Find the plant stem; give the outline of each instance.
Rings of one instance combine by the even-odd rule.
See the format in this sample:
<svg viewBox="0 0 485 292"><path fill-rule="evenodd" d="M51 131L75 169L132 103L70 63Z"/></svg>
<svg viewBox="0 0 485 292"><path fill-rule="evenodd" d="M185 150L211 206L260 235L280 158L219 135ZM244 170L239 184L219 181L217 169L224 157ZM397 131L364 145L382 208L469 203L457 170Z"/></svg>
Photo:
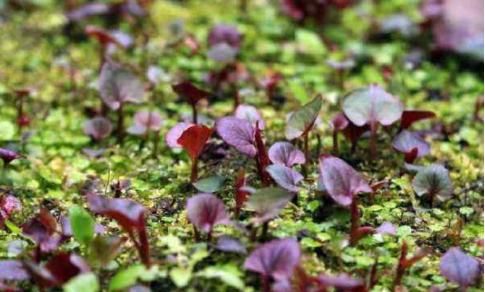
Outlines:
<svg viewBox="0 0 485 292"><path fill-rule="evenodd" d="M370 158L373 160L376 158L376 127L371 125L371 131L369 143Z"/></svg>
<svg viewBox="0 0 485 292"><path fill-rule="evenodd" d="M198 170L197 163L198 165L198 160L197 158L193 160L192 161L191 175L190 179L192 183L196 181L197 181L198 175Z"/></svg>
<svg viewBox="0 0 485 292"><path fill-rule="evenodd" d="M394 291L397 286L401 285L402 278L405 272L405 268L404 264L406 260L407 254L407 246L405 242L403 242L403 244L401 248L401 252L399 260L396 268L396 272L395 277L393 281L392 287L392 291Z"/></svg>
<svg viewBox="0 0 485 292"><path fill-rule="evenodd" d="M268 229L269 225L269 221L267 221L263 223L262 228L261 236L260 238L262 241L266 239L267 237Z"/></svg>
<svg viewBox="0 0 485 292"><path fill-rule="evenodd" d="M338 154L339 150L338 139L338 133L335 129L333 132L333 150L334 154Z"/></svg>
<svg viewBox="0 0 485 292"><path fill-rule="evenodd" d="M192 119L194 124L197 124L197 117L198 117L196 105L194 104L190 105L192 106Z"/></svg>
<svg viewBox="0 0 485 292"><path fill-rule="evenodd" d="M147 268L150 267L151 263L150 256L150 252L148 238L146 227L139 229L139 239L140 243L139 248L139 252L141 259L143 263Z"/></svg>
<svg viewBox="0 0 485 292"><path fill-rule="evenodd" d="M304 141L304 146L305 162L302 166L302 170L304 178L305 177L307 177L307 165L309 162L309 150L308 133L305 133L303 137Z"/></svg>
<svg viewBox="0 0 485 292"><path fill-rule="evenodd" d="M118 143L122 143L124 138L124 121L123 104L120 104L120 107L118 108L117 115L117 130L116 128Z"/></svg>
<svg viewBox="0 0 485 292"><path fill-rule="evenodd" d="M358 206L358 202L357 198L353 198L352 202L350 206L351 218L350 239L350 245L352 246L356 244L358 240L357 235L358 237L358 230L360 226L360 216Z"/></svg>
<svg viewBox="0 0 485 292"><path fill-rule="evenodd" d="M261 275L261 291L265 292L269 292L271 291L270 286L270 282L268 276L264 275Z"/></svg>

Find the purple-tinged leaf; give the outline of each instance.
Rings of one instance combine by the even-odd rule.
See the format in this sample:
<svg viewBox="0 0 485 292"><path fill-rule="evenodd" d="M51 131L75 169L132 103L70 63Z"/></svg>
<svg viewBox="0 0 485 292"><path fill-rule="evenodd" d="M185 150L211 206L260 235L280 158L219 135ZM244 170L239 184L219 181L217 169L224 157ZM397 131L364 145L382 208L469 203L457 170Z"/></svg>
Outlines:
<svg viewBox="0 0 485 292"><path fill-rule="evenodd" d="M322 97L318 96L298 110L292 113L288 119L285 131L286 139L291 140L303 136L309 132L313 126L317 118L321 108L322 104Z"/></svg>
<svg viewBox="0 0 485 292"><path fill-rule="evenodd" d="M172 87L173 91L186 100L189 104L194 105L196 105L201 99L205 99L209 97L210 93L201 89L197 87L192 83L188 81L184 81L177 84L172 85Z"/></svg>
<svg viewBox="0 0 485 292"><path fill-rule="evenodd" d="M226 43L220 43L211 47L207 53L208 58L213 60L214 61L222 63L230 63L234 61L236 57L238 50L232 47Z"/></svg>
<svg viewBox="0 0 485 292"><path fill-rule="evenodd" d="M226 143L236 148L238 151L251 157L254 157L257 153L257 149L255 145L255 129L248 120L231 117L225 117L218 120L216 124L216 128L219 135Z"/></svg>
<svg viewBox="0 0 485 292"><path fill-rule="evenodd" d="M401 119L401 126L400 124L401 129L406 129L416 122L424 119L428 119L433 118L436 116L434 112L429 111L413 110L404 110Z"/></svg>
<svg viewBox="0 0 485 292"><path fill-rule="evenodd" d="M95 118L88 120L84 125L84 133L89 136L93 138L95 140L101 140L107 137L111 134L113 127L112 128L112 123L107 119L103 117L95 117Z"/></svg>
<svg viewBox="0 0 485 292"><path fill-rule="evenodd" d="M265 127L265 123L260 113L255 107L250 105L241 104L236 108L234 116L236 117L236 118L249 120L248 121L254 126L252 127L256 127L257 122L259 127L262 131Z"/></svg>
<svg viewBox="0 0 485 292"><path fill-rule="evenodd" d="M295 268L299 263L301 254L299 244L297 240L292 238L286 238L284 239L277 239L258 246L249 256L245 261L244 266L245 269L258 273L265 277L271 276L275 279L287 279L291 277Z"/></svg>
<svg viewBox="0 0 485 292"><path fill-rule="evenodd" d="M276 142L269 148L268 153L269 158L272 163L284 165L288 167L291 167L296 164L305 164L305 156L303 152L298 149L288 142Z"/></svg>
<svg viewBox="0 0 485 292"><path fill-rule="evenodd" d="M227 236L222 236L218 238L216 248L221 251L226 252L242 254L246 254L247 252L246 248L241 242L241 241L235 238Z"/></svg>
<svg viewBox="0 0 485 292"><path fill-rule="evenodd" d="M399 99L386 92L380 87L376 85L371 85L368 87L356 90L350 93L345 99L343 103L343 111L348 119L357 126L361 126L368 125L375 130L378 124L385 126L390 125L401 118L403 111L403 106L399 100Z"/></svg>
<svg viewBox="0 0 485 292"><path fill-rule="evenodd" d="M352 202L355 196L360 193L371 193L372 189L359 173L344 161L336 157L330 156L321 156L319 162L320 175L319 179L327 192L337 203L343 206L349 206Z"/></svg>
<svg viewBox="0 0 485 292"><path fill-rule="evenodd" d="M480 266L478 261L474 257L470 256L462 251L459 247L451 247L442 257L440 263L440 268L441 274L449 280L459 285L460 287L465 288L473 285L476 279L480 272Z"/></svg>
<svg viewBox="0 0 485 292"><path fill-rule="evenodd" d="M17 260L1 260L0 263L0 281L21 281L29 279L30 277L28 273L25 269L22 262Z"/></svg>
<svg viewBox="0 0 485 292"><path fill-rule="evenodd" d="M214 226L221 224L227 224L230 222L228 213L226 211L224 204L220 199L215 196L211 194L200 193L188 199L187 204L187 214L190 221L196 228L207 233L211 233Z"/></svg>
<svg viewBox="0 0 485 292"><path fill-rule="evenodd" d="M438 164L433 164L418 171L412 182L412 185L415 191L418 196L428 195L432 198L436 197L439 201L444 201L452 197L453 191L453 186L449 174L448 170L443 166Z"/></svg>
<svg viewBox="0 0 485 292"><path fill-rule="evenodd" d="M110 10L110 6L108 4L102 3L98 3L94 2L96 3L88 3L79 7L76 8L66 13L66 16L69 21L76 22L80 21L91 16L107 14Z"/></svg>
<svg viewBox="0 0 485 292"><path fill-rule="evenodd" d="M20 154L12 150L5 148L0 148L0 159L2 159L5 166L6 165L10 164L13 160L20 158L21 156Z"/></svg>
<svg viewBox="0 0 485 292"><path fill-rule="evenodd" d="M349 121L343 112L339 112L332 118L330 124L331 128L335 131L341 131L345 129L349 125Z"/></svg>
<svg viewBox="0 0 485 292"><path fill-rule="evenodd" d="M61 236L57 232L57 223L55 218L50 214L48 210L42 208L38 214L22 225L22 230L25 235L29 237L36 242L42 252L49 252L55 250L59 245L61 241Z"/></svg>
<svg viewBox="0 0 485 292"><path fill-rule="evenodd" d="M8 195L0 196L0 227L1 225L2 219L8 219L12 214L21 210L22 209L22 205L19 199L12 195Z"/></svg>
<svg viewBox="0 0 485 292"><path fill-rule="evenodd" d="M365 283L363 280L354 278L346 274L343 273L338 275L332 276L334 275L320 275L318 278L321 284L322 284L326 287L334 287L338 291L362 291L365 287Z"/></svg>
<svg viewBox="0 0 485 292"><path fill-rule="evenodd" d="M162 123L162 118L158 112L154 111L140 111L135 114L134 121L133 125L127 129L127 132L136 135L147 135L148 131L152 131L156 132L160 130Z"/></svg>
<svg viewBox="0 0 485 292"><path fill-rule="evenodd" d="M299 188L297 184L305 178L301 174L289 167L279 164L274 164L267 166L266 170L277 184L281 187L291 192L298 192Z"/></svg>
<svg viewBox="0 0 485 292"><path fill-rule="evenodd" d="M246 207L256 213L256 217L252 218L254 222L259 224L267 221L277 216L283 208L287 205L289 201L293 198L294 194L285 190L281 188L275 187L269 187L265 188L259 189L252 194L249 198L246 203Z"/></svg>
<svg viewBox="0 0 485 292"><path fill-rule="evenodd" d="M391 223L386 221L387 222L382 223L375 231L377 234L386 235L384 234L391 235L396 235L397 229L397 227Z"/></svg>
<svg viewBox="0 0 485 292"><path fill-rule="evenodd" d="M132 72L113 62L106 62L102 68L98 82L100 95L104 103L113 110L118 110L126 102L138 103L142 102L144 95L144 85Z"/></svg>
<svg viewBox="0 0 485 292"><path fill-rule="evenodd" d="M210 47L212 47L218 44L224 43L230 46L235 49L239 50L241 43L242 38L240 33L237 28L231 25L223 24L216 24L211 30L208 36L208 43Z"/></svg>
<svg viewBox="0 0 485 292"><path fill-rule="evenodd" d="M392 145L394 149L405 154L405 161L408 163L412 163L416 158L424 156L429 153L430 149L430 145L422 138L417 133L406 130L402 130L393 140Z"/></svg>
<svg viewBox="0 0 485 292"><path fill-rule="evenodd" d="M173 127L167 133L165 137L165 140L168 146L172 148L182 148L182 144L181 146L178 142L178 140L185 130L195 124L190 123L182 122L177 124Z"/></svg>

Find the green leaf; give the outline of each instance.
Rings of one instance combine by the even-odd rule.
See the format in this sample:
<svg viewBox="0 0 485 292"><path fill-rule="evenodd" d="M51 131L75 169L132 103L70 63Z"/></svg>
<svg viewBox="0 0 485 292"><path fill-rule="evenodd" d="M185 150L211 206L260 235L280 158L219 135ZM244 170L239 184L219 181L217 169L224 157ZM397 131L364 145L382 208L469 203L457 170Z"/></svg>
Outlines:
<svg viewBox="0 0 485 292"><path fill-rule="evenodd" d="M321 40L319 36L315 33L309 30L302 29L298 29L296 32L295 38L297 43L299 47L300 48L307 53L312 54L318 54L320 55L325 53L326 49Z"/></svg>
<svg viewBox="0 0 485 292"><path fill-rule="evenodd" d="M310 102L291 114L287 122L285 133L287 139L290 140L300 137L304 135L311 130L318 115L320 111L322 104L322 99L319 95Z"/></svg>
<svg viewBox="0 0 485 292"><path fill-rule="evenodd" d="M181 288L186 286L189 282L192 276L192 273L190 269L185 269L178 267L171 269L169 275L171 279L178 288Z"/></svg>
<svg viewBox="0 0 485 292"><path fill-rule="evenodd" d="M145 282L153 281L159 275L159 271L158 266L153 266L148 269L144 266L140 264L136 264L118 272L111 280L109 286L109 291L116 291L125 289L137 283L138 280L147 281Z"/></svg>
<svg viewBox="0 0 485 292"><path fill-rule="evenodd" d="M14 124L8 121L0 121L0 134L1 140L11 140L14 138L15 134L15 128Z"/></svg>
<svg viewBox="0 0 485 292"><path fill-rule="evenodd" d="M84 245L88 245L92 240L94 236L95 228L95 222L92 216L83 208L77 205L73 205L69 210L69 218L74 238L80 243Z"/></svg>
<svg viewBox="0 0 485 292"><path fill-rule="evenodd" d="M96 292L100 290L98 280L95 274L93 273L84 273L75 277L70 280L63 286L63 290L66 292L80 292L78 291L87 292Z"/></svg>
<svg viewBox="0 0 485 292"><path fill-rule="evenodd" d="M250 196L246 204L247 207L257 213L258 217L253 219L257 221L262 222L269 220L278 215L280 211L284 208L289 201L290 201L294 194L291 193L281 188L275 187L269 187L267 188L259 189Z"/></svg>
<svg viewBox="0 0 485 292"><path fill-rule="evenodd" d="M223 184L225 178L221 176L217 175L213 176L201 179L196 182L193 183L193 186L198 190L202 192L211 193L215 192L219 190Z"/></svg>
<svg viewBox="0 0 485 292"><path fill-rule="evenodd" d="M438 200L443 201L448 199L452 197L453 191L453 186L447 169L441 165L437 164L433 164L420 170L412 181L412 185L415 191L418 196L428 195L436 197Z"/></svg>
<svg viewBox="0 0 485 292"><path fill-rule="evenodd" d="M220 280L227 285L240 290L244 290L244 283L242 279L241 280L242 275L241 271L235 266L230 264L225 264L227 265L213 266L208 267L201 271L197 273L197 276L211 279L216 278Z"/></svg>

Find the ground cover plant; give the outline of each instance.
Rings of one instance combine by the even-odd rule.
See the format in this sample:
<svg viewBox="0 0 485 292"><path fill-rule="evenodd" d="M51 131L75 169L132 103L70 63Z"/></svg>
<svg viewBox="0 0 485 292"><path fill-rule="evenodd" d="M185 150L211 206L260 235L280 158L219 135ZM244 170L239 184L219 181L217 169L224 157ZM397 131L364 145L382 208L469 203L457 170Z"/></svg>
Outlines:
<svg viewBox="0 0 485 292"><path fill-rule="evenodd" d="M273 291L277 292L350 291L483 291L483 0L396 0L382 1L360 0L207 0L122 0L104 1L8 0L0 3L0 291Z"/></svg>

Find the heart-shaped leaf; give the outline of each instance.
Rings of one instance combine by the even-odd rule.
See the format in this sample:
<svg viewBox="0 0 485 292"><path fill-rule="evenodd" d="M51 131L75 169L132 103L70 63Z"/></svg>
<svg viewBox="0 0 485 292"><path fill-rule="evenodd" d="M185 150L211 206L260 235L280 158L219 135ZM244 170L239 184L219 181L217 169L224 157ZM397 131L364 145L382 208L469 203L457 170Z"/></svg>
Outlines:
<svg viewBox="0 0 485 292"><path fill-rule="evenodd" d="M188 81L183 81L183 82L173 85L172 86L173 91L186 100L189 104L194 105L195 105L202 99L208 98L210 95L210 93L201 89L197 87L192 83Z"/></svg>
<svg viewBox="0 0 485 292"><path fill-rule="evenodd" d="M253 251L245 261L244 266L245 269L258 273L265 277L272 277L276 279L286 279L291 278L294 270L299 263L301 254L300 247L298 241L292 238L286 238L284 239L276 239L259 246Z"/></svg>
<svg viewBox="0 0 485 292"><path fill-rule="evenodd" d="M412 182L413 187L418 196L428 195L432 198L436 197L438 200L443 201L448 199L452 196L453 192L453 186L447 169L441 165L437 164L433 164L431 165L419 170Z"/></svg>
<svg viewBox="0 0 485 292"><path fill-rule="evenodd" d="M107 137L111 134L112 128L113 130L112 124L109 120L103 117L95 117L95 118L88 120L84 125L84 132L85 134L90 136L91 137L95 140L101 140Z"/></svg>
<svg viewBox="0 0 485 292"><path fill-rule="evenodd" d="M310 131L314 124L317 118L321 108L322 104L322 97L318 96L298 110L292 113L288 119L285 131L286 139L291 140L300 137L304 135Z"/></svg>
<svg viewBox="0 0 485 292"><path fill-rule="evenodd" d="M246 207L256 213L256 217L252 220L257 223L262 223L271 219L277 216L280 212L294 196L294 194L285 190L281 188L273 187L269 187L267 188L263 188L256 191L251 195L246 203Z"/></svg>
<svg viewBox="0 0 485 292"><path fill-rule="evenodd" d="M459 285L464 288L471 286L475 281L477 277L480 272L480 265L478 261L474 257L470 256L462 251L459 247L451 247L442 257L440 263L440 268L441 274L449 280Z"/></svg>
<svg viewBox="0 0 485 292"><path fill-rule="evenodd" d="M291 167L296 164L305 164L305 156L303 152L296 148L289 142L276 142L269 148L268 153L269 158L272 163L284 165L288 167Z"/></svg>
<svg viewBox="0 0 485 292"><path fill-rule="evenodd" d="M429 153L430 149L430 145L422 138L417 133L406 130L402 130L393 140L392 145L394 149L405 154L405 161L408 163L412 163L418 157L424 156Z"/></svg>
<svg viewBox="0 0 485 292"><path fill-rule="evenodd" d="M319 179L328 194L339 204L343 206L349 206L352 202L355 196L360 193L372 193L372 189L359 173L344 161L336 157L328 156L329 155L320 157L319 164L320 175Z"/></svg>
<svg viewBox="0 0 485 292"><path fill-rule="evenodd" d="M226 143L236 148L238 151L251 157L254 157L257 153L257 149L255 145L255 129L250 122L246 120L233 117L225 117L218 120L216 124L216 128L219 135Z"/></svg>
<svg viewBox="0 0 485 292"><path fill-rule="evenodd" d="M212 134L212 130L204 125L195 124L189 127L183 131L182 135L178 138L177 143L181 145L187 152L193 161L197 159L201 153L204 148L205 144Z"/></svg>
<svg viewBox="0 0 485 292"><path fill-rule="evenodd" d="M299 188L297 184L305 178L302 175L296 171L286 166L278 164L275 164L267 166L266 170L278 185L283 188L289 191L294 192L298 192Z"/></svg>
<svg viewBox="0 0 485 292"><path fill-rule="evenodd" d="M408 128L414 123L421 120L426 119L434 118L435 117L435 113L430 111L414 110L404 110L401 119L401 123L400 127L403 129L407 129Z"/></svg>
<svg viewBox="0 0 485 292"><path fill-rule="evenodd" d="M403 106L398 99L385 91L380 87L376 85L372 85L368 87L356 90L347 95L343 103L343 111L348 119L357 126L369 125L374 132L379 124L386 126L390 125L400 119L403 112Z"/></svg>
<svg viewBox="0 0 485 292"><path fill-rule="evenodd" d="M226 211L224 204L220 199L215 196L211 194L200 193L188 199L187 204L187 214L190 221L197 229L203 231L207 233L211 232L214 226L221 224L227 224L230 222L228 213Z"/></svg>
<svg viewBox="0 0 485 292"><path fill-rule="evenodd" d="M119 109L121 105L127 102L138 103L142 102L144 95L144 85L132 72L113 62L106 62L102 68L98 82L100 95L104 103L113 110Z"/></svg>

